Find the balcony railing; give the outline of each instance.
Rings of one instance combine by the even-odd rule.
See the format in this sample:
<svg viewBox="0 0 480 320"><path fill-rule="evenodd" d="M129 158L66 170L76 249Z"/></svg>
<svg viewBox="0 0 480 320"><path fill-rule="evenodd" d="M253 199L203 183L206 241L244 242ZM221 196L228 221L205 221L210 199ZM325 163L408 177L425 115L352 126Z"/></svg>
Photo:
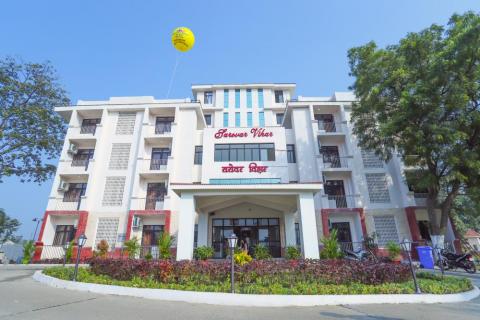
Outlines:
<svg viewBox="0 0 480 320"><path fill-rule="evenodd" d="M97 126L92 124L88 124L90 125L82 125L80 131L81 134L90 134L95 135L96 129Z"/></svg>
<svg viewBox="0 0 480 320"><path fill-rule="evenodd" d="M353 195L323 195L324 198L327 198L328 202L329 208L354 208L357 206L356 201L357 196Z"/></svg>
<svg viewBox="0 0 480 320"><path fill-rule="evenodd" d="M328 158L323 160L324 168L348 168L349 166L348 162L351 157L330 157Z"/></svg>
<svg viewBox="0 0 480 320"><path fill-rule="evenodd" d="M81 159L82 158L76 159L74 158L72 161L71 166L74 167L84 167L86 171L87 170L89 165L90 160L89 158Z"/></svg>
<svg viewBox="0 0 480 320"><path fill-rule="evenodd" d="M414 193L414 197L415 203L417 206L426 206L427 201L428 193Z"/></svg>
<svg viewBox="0 0 480 320"><path fill-rule="evenodd" d="M169 133L171 132L172 124L171 122L165 123L159 123L155 125L155 134L162 134Z"/></svg>
<svg viewBox="0 0 480 320"><path fill-rule="evenodd" d="M150 164L150 170L165 170L168 162L168 159L151 159Z"/></svg>
<svg viewBox="0 0 480 320"><path fill-rule="evenodd" d="M147 198L145 204L145 210L162 210L164 207L164 198L162 197L158 197L154 198Z"/></svg>

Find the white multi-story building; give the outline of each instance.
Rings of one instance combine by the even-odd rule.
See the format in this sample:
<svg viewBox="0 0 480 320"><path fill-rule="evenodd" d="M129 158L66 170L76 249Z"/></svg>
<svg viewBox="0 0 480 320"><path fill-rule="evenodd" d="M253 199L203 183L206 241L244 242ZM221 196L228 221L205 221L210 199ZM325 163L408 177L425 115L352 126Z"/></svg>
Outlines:
<svg viewBox="0 0 480 320"><path fill-rule="evenodd" d="M337 92L331 97L294 97L295 84L240 84L236 85L192 85L194 99L157 100L152 97L133 97L111 98L107 101L79 101L76 106L60 107L56 109L69 123L68 129L39 238L39 246L61 246L84 233L87 239L85 254L90 254L101 240L106 240L112 250L122 247L124 241L136 237L142 245L153 250L161 233L168 232L175 236L176 259L192 259L194 246L213 246L217 258L225 257L226 237L233 233L251 246L261 244L268 246L273 257L281 257L286 246L299 246L305 258L318 258L321 238L335 228L342 245L354 245L374 233L381 248L390 240L398 242L404 238L419 240L428 238L428 220L421 195L410 192L404 177L405 168L397 156L386 164L373 154L358 147L349 121L353 96L350 92ZM36 258L49 258L46 250ZM447 239L455 237L450 226Z"/></svg>

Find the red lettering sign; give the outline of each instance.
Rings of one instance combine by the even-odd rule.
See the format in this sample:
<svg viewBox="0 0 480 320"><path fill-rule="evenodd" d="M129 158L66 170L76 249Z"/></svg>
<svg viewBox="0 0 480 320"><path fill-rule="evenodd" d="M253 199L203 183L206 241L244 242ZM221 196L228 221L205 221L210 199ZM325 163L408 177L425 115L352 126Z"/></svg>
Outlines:
<svg viewBox="0 0 480 320"><path fill-rule="evenodd" d="M244 166L235 166L229 162L228 166L222 166L222 172L225 173L239 173L243 172ZM253 162L248 165L249 172L253 172L258 173L266 172L268 167L266 166L260 166Z"/></svg>
<svg viewBox="0 0 480 320"><path fill-rule="evenodd" d="M229 132L227 128L221 128L223 129L218 129L218 131L214 134L214 138L216 139L227 138L245 138L249 136L248 132L245 131L241 132ZM251 128L250 133L254 138L273 137L273 132L269 131L266 131L265 128Z"/></svg>

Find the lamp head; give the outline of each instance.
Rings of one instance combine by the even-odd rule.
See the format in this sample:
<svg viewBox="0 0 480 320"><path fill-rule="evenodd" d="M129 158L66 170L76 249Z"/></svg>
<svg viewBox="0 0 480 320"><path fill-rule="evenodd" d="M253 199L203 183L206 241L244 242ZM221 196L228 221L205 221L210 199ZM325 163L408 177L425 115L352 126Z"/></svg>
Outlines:
<svg viewBox="0 0 480 320"><path fill-rule="evenodd" d="M238 238L233 232L228 238L227 236L228 244L229 242L229 247L232 249L236 247Z"/></svg>
<svg viewBox="0 0 480 320"><path fill-rule="evenodd" d="M84 234L81 234L78 239L78 245L79 247L83 247L85 245L87 238Z"/></svg>

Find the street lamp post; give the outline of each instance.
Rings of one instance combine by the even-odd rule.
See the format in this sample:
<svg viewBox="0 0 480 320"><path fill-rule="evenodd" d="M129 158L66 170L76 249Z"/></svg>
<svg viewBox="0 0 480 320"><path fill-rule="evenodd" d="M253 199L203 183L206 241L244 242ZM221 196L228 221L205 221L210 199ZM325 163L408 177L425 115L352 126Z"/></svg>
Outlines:
<svg viewBox="0 0 480 320"><path fill-rule="evenodd" d="M238 238L237 237L233 232L229 237L227 237L228 242L230 250L231 264L231 293L234 293L234 250L236 246Z"/></svg>
<svg viewBox="0 0 480 320"><path fill-rule="evenodd" d="M411 257L412 243L410 240L406 239L404 239L401 243L403 250L407 253L409 264L413 279L415 287L415 293L417 294L421 294L421 291L417 281L416 274L413 266Z"/></svg>
<svg viewBox="0 0 480 320"><path fill-rule="evenodd" d="M35 241L37 230L40 222L43 221L43 218L33 218L32 221L37 223L36 224L36 225L33 237L33 239L31 240Z"/></svg>
<svg viewBox="0 0 480 320"><path fill-rule="evenodd" d="M77 255L74 272L73 278L73 282L77 280L78 268L79 263L81 254L81 251L86 242L87 239L85 235L83 234L81 235L80 235L77 241Z"/></svg>

